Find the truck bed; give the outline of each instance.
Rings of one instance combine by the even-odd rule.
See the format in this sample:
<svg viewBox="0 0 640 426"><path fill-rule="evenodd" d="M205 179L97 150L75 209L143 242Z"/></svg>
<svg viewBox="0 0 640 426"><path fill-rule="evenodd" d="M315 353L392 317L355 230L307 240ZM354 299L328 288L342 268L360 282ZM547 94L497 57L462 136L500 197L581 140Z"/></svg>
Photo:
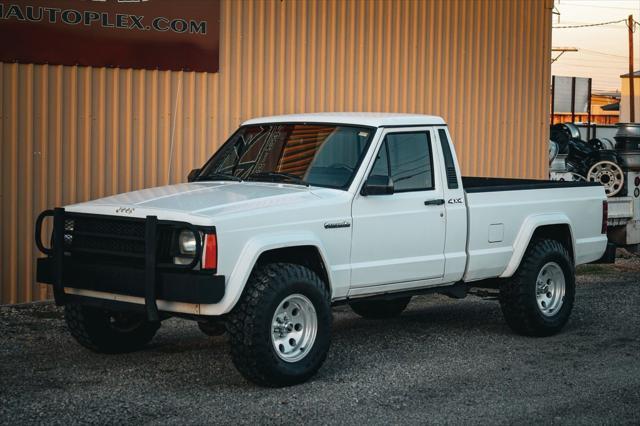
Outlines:
<svg viewBox="0 0 640 426"><path fill-rule="evenodd" d="M526 179L504 178L480 177L467 177L463 176L462 179L464 189L468 193L507 191L543 189L562 188L570 188L590 186L598 186L601 184L594 182L552 181L546 180Z"/></svg>
<svg viewBox="0 0 640 426"><path fill-rule="evenodd" d="M596 260L602 255L602 246L607 236L601 234L602 204L604 198L604 190L599 184L588 182L562 182L520 179L464 177L463 182L467 207L468 223L468 262L464 278L467 282L501 275L510 269L508 264L513 261L512 256L516 250L527 246L529 236L533 228L545 223L564 223L571 226L576 252L576 265Z"/></svg>

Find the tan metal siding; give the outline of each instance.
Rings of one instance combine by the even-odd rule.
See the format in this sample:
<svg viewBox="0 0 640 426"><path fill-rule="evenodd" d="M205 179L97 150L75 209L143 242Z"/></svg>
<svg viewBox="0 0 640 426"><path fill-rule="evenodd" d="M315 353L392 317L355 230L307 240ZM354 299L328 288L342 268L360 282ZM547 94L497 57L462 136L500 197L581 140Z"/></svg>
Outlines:
<svg viewBox="0 0 640 426"><path fill-rule="evenodd" d="M45 288L34 283L36 251L32 242L34 217L43 209L130 190L184 180L188 170L201 164L241 121L254 116L300 112L357 110L430 113L443 116L449 123L465 174L544 178L546 171L546 142L547 137L551 0L401 1L256 1L223 1L221 13L220 74L30 65L0 64L0 167L0 270L1 282L0 303L12 303L47 298Z"/></svg>

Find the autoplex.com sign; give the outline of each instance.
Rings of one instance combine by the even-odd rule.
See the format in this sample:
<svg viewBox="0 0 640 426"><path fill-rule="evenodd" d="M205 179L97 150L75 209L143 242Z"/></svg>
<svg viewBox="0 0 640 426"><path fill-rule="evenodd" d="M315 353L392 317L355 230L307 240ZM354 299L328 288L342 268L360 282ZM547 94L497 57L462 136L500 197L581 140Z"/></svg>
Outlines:
<svg viewBox="0 0 640 426"><path fill-rule="evenodd" d="M12 1L0 1L0 61L9 62L127 68L216 72L219 64L219 27L220 5L219 0L16 0Z"/></svg>

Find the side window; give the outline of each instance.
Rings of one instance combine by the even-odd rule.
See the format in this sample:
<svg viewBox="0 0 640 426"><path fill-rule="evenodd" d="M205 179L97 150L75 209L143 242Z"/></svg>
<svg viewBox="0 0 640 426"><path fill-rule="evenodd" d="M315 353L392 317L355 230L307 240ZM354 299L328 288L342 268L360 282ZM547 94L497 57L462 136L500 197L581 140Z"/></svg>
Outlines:
<svg viewBox="0 0 640 426"><path fill-rule="evenodd" d="M433 167L429 132L413 132L409 133L400 133L388 134L380 148L370 175L391 176L396 192L419 191L433 189Z"/></svg>

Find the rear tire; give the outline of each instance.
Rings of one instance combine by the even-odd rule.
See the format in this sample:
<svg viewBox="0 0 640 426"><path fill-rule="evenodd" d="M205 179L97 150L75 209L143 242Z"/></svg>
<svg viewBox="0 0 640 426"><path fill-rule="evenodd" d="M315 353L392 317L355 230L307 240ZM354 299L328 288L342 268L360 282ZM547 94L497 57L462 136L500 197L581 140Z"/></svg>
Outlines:
<svg viewBox="0 0 640 426"><path fill-rule="evenodd" d="M411 300L411 296L388 300L370 300L354 301L350 303L351 309L360 316L370 319L386 319L398 316L403 312Z"/></svg>
<svg viewBox="0 0 640 426"><path fill-rule="evenodd" d="M559 241L544 239L532 241L523 258L520 266L512 278L502 284L500 288L500 304L506 322L516 333L529 336L548 336L558 333L564 326L568 320L573 307L575 295L575 267L566 248Z"/></svg>
<svg viewBox="0 0 640 426"><path fill-rule="evenodd" d="M152 340L160 326L160 322L149 322L144 314L128 312L113 312L88 306L69 304L65 306L65 321L72 336L83 346L95 352L102 353L124 353L139 350Z"/></svg>
<svg viewBox="0 0 640 426"><path fill-rule="evenodd" d="M226 325L229 334L234 365L245 378L259 385L273 387L288 386L304 382L314 375L324 362L330 345L332 317L330 303L330 294L324 282L311 270L301 265L282 263L273 263L257 268L252 274L241 298L230 315Z"/></svg>

